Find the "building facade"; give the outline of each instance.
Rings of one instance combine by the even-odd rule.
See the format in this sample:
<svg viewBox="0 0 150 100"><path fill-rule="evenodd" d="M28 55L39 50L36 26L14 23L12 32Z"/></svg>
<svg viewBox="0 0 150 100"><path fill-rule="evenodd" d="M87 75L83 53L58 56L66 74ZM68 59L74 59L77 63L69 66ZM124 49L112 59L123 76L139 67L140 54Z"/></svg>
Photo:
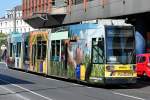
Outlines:
<svg viewBox="0 0 150 100"><path fill-rule="evenodd" d="M31 31L35 30L34 29L22 19L22 8L21 6L18 6L14 7L14 8L10 10L6 10L5 16L1 18L0 19L0 33L3 33L8 34L12 32L16 32L23 33Z"/></svg>

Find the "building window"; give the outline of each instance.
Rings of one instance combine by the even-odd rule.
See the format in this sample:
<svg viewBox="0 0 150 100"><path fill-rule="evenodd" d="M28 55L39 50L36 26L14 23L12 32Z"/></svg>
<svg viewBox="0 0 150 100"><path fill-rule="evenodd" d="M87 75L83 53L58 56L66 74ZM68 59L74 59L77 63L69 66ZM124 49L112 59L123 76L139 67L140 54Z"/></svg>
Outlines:
<svg viewBox="0 0 150 100"><path fill-rule="evenodd" d="M7 26L7 22L5 22L5 26Z"/></svg>
<svg viewBox="0 0 150 100"><path fill-rule="evenodd" d="M22 25L22 20L20 20L20 24Z"/></svg>
<svg viewBox="0 0 150 100"><path fill-rule="evenodd" d="M20 13L18 13L18 17L20 17Z"/></svg>
<svg viewBox="0 0 150 100"><path fill-rule="evenodd" d="M26 28L24 28L24 32L26 32Z"/></svg>
<svg viewBox="0 0 150 100"><path fill-rule="evenodd" d="M18 26L18 21L16 21L16 22Z"/></svg>

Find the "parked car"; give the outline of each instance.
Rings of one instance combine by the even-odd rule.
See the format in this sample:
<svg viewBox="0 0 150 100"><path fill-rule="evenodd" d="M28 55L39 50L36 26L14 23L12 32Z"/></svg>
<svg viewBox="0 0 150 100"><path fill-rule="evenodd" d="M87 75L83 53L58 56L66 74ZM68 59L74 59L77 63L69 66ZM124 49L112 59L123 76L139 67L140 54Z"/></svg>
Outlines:
<svg viewBox="0 0 150 100"><path fill-rule="evenodd" d="M150 77L150 53L145 53L147 54L140 54L136 56L136 65L137 67L136 66L137 75L140 76L146 76Z"/></svg>

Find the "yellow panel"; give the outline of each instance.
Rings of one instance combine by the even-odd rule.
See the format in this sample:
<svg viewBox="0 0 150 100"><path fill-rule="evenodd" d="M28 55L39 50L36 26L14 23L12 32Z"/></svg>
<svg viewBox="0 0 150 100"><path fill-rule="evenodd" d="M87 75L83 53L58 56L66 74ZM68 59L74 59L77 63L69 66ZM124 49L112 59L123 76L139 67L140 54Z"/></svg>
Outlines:
<svg viewBox="0 0 150 100"><path fill-rule="evenodd" d="M85 74L86 70L85 65L81 65L80 69L81 67L80 72L80 78L81 80L85 80Z"/></svg>
<svg viewBox="0 0 150 100"><path fill-rule="evenodd" d="M105 77L136 77L136 72L134 72L133 68L132 70L132 65L127 64L129 65L121 65L123 64L117 65L113 64L111 65L106 65L105 70ZM113 68L109 70L108 71L106 67L109 66L113 66L110 68Z"/></svg>
<svg viewBox="0 0 150 100"><path fill-rule="evenodd" d="M119 71L124 70L131 70L131 69L130 65L115 65L114 71L115 70L121 70Z"/></svg>
<svg viewBox="0 0 150 100"><path fill-rule="evenodd" d="M39 70L40 62L37 61L35 67L35 72L39 73Z"/></svg>
<svg viewBox="0 0 150 100"><path fill-rule="evenodd" d="M46 59L43 63L43 73L47 74L47 64Z"/></svg>

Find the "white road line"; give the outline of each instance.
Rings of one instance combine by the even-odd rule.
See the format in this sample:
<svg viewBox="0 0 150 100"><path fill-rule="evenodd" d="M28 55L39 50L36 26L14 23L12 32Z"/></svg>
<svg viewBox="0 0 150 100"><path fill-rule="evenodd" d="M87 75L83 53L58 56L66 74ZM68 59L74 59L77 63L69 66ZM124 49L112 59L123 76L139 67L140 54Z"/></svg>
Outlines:
<svg viewBox="0 0 150 100"><path fill-rule="evenodd" d="M77 86L84 86L79 84L74 83L72 83L72 85Z"/></svg>
<svg viewBox="0 0 150 100"><path fill-rule="evenodd" d="M90 89L91 88L93 87L86 87Z"/></svg>
<svg viewBox="0 0 150 100"><path fill-rule="evenodd" d="M14 94L18 97L24 100L30 100L30 99L23 96L19 94L18 94L15 92L11 90L4 86L0 86L0 88L1 88L11 93L12 94Z"/></svg>
<svg viewBox="0 0 150 100"><path fill-rule="evenodd" d="M33 91L32 91L28 89L15 84L13 84L8 81L1 79L0 80L1 81L3 81L4 82L12 85L19 88L29 92L33 94L43 98L47 100L54 100L50 98L42 95Z"/></svg>
<svg viewBox="0 0 150 100"><path fill-rule="evenodd" d="M113 92L113 94L114 94L126 97L133 98L139 100L147 100L139 97L129 95L116 92Z"/></svg>
<svg viewBox="0 0 150 100"><path fill-rule="evenodd" d="M58 80L49 78L45 78L48 80L56 81L60 81Z"/></svg>

